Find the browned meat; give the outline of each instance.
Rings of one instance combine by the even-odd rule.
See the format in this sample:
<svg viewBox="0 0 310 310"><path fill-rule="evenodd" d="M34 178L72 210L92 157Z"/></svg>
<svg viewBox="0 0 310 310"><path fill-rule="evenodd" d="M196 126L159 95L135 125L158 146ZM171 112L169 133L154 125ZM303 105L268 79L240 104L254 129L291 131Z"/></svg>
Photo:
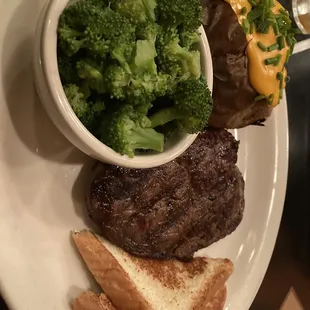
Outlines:
<svg viewBox="0 0 310 310"><path fill-rule="evenodd" d="M124 168L102 164L98 165L96 177L92 184L89 198L88 211L91 218L101 229L102 235L115 244L133 255L157 258L163 258L176 257L182 260L188 260L192 258L194 252L224 237L234 231L242 219L244 207L244 183L241 173L235 164L237 160L238 143L231 134L224 130L210 130L201 134L185 154L174 161L160 167L141 170Z"/></svg>
<svg viewBox="0 0 310 310"><path fill-rule="evenodd" d="M238 128L247 126L253 124L258 124L262 122L271 114L272 109L263 99L259 102L255 102L254 98L258 95L249 83L248 64L248 58L246 54L246 48L247 42L245 34L237 19L237 16L229 4L223 0L201 0L204 10L204 26L209 42L213 60L214 80L213 97L214 105L212 114L209 122L209 126L217 128Z"/></svg>

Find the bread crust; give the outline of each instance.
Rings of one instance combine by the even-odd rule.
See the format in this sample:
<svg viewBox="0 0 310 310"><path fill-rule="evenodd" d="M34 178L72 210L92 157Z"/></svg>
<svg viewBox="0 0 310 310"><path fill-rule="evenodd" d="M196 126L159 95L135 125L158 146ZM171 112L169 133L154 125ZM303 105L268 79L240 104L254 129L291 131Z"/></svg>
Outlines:
<svg viewBox="0 0 310 310"><path fill-rule="evenodd" d="M98 283L117 309L122 310L148 310L152 309L150 305L135 287L129 276L123 269L117 261L95 236L89 231L82 231L77 233L73 233L72 237L76 245L88 268L91 272Z"/></svg>
<svg viewBox="0 0 310 310"><path fill-rule="evenodd" d="M72 306L72 310L117 310L110 301L105 294L102 294L98 295L90 291L86 291L79 296L78 297L73 303Z"/></svg>

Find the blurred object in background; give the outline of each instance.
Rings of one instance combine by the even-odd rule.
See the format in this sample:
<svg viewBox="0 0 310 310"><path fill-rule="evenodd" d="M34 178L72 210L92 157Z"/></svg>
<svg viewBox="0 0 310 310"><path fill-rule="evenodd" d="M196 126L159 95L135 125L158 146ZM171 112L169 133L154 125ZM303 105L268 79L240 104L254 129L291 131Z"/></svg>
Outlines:
<svg viewBox="0 0 310 310"><path fill-rule="evenodd" d="M292 3L293 16L299 29L301 30L303 34L310 34L310 0L293 0Z"/></svg>

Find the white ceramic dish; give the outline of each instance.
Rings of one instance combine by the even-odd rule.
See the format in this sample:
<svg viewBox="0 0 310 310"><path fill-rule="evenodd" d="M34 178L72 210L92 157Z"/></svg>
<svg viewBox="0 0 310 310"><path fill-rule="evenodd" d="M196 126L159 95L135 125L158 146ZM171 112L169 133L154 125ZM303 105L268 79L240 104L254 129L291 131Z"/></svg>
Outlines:
<svg viewBox="0 0 310 310"><path fill-rule="evenodd" d="M36 33L34 64L35 70L35 82L40 98L53 122L58 128L67 138L73 144L83 152L101 161L117 165L135 168L147 168L161 165L170 161L177 157L182 153L190 146L197 136L196 134L180 134L168 140L162 153L152 153L145 155L136 155L133 159L126 156L122 156L95 138L83 125L76 116L67 100L61 84L57 64L57 55L56 51L58 18L70 0L51 0L42 12ZM208 43L203 27L201 27L201 48L202 70L204 75L211 90L213 86L213 72L211 55Z"/></svg>
<svg viewBox="0 0 310 310"><path fill-rule="evenodd" d="M43 4L41 0L12 0L0 2L0 50L1 64L0 87L0 179L0 290L12 310L69 310L68 302L81 291L94 286L90 276L81 262L70 240L70 230L87 227L83 213L83 190L86 178L84 174L93 161L75 148L58 132L45 113L35 94L32 72L32 63L34 31L38 16ZM205 252L211 256L228 257L234 262L235 271L228 283L228 294L226 310L248 310L266 271L274 246L282 212L285 194L288 157L288 131L286 102L285 97L264 127L251 127L233 132L241 140L238 164L246 180L246 207L243 221L236 231L230 236L208 248Z"/></svg>

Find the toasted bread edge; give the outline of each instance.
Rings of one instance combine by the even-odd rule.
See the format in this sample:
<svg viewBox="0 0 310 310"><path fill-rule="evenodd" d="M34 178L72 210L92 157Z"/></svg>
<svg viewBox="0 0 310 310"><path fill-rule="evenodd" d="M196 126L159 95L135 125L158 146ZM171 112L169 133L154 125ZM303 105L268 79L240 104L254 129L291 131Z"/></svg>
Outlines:
<svg viewBox="0 0 310 310"><path fill-rule="evenodd" d="M145 299L141 293L137 289L127 273L124 270L118 262L113 256L94 234L91 231L85 230L78 232L73 232L72 237L81 255L92 274L103 290L117 309L131 310L135 309L148 310L152 309L151 305Z"/></svg>

